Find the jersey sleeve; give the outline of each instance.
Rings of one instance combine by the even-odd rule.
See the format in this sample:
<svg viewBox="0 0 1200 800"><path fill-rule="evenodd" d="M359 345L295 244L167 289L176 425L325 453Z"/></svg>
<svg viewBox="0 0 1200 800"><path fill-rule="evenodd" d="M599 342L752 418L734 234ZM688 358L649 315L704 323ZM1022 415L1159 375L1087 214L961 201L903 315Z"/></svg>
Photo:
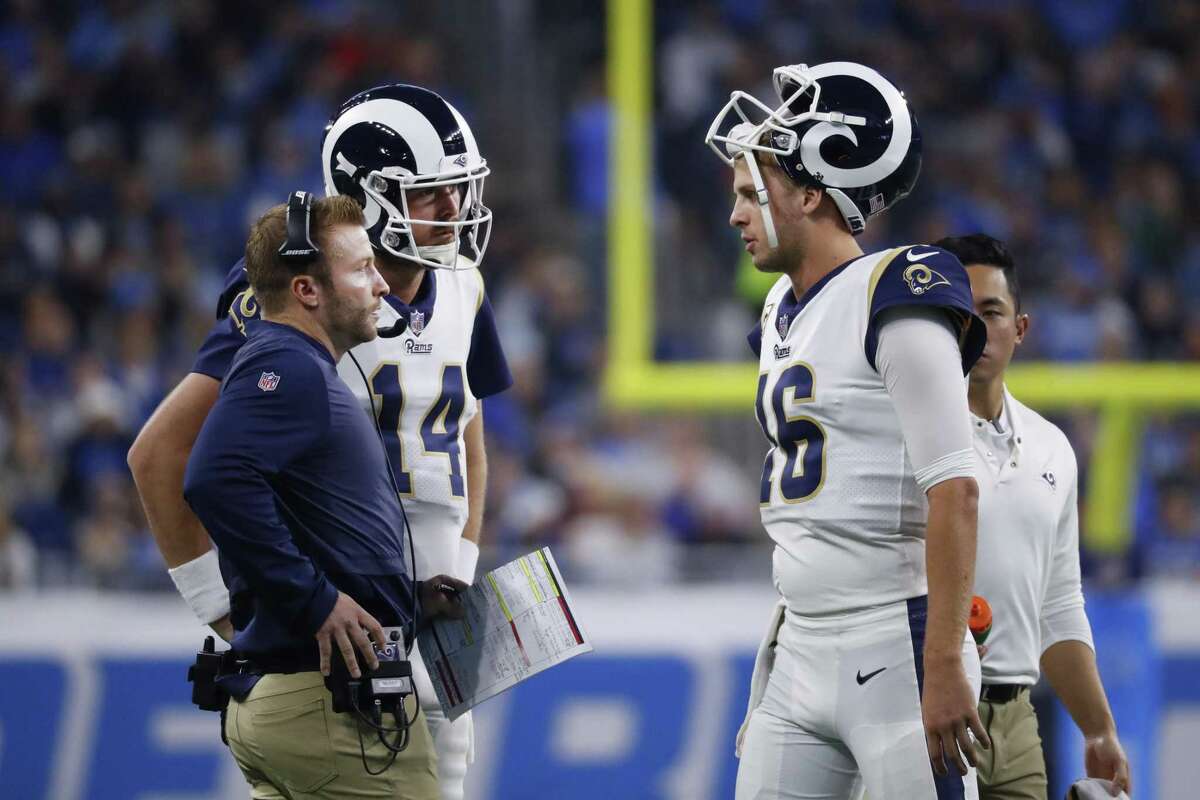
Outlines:
<svg viewBox="0 0 1200 800"><path fill-rule="evenodd" d="M499 339L492 307L488 298L481 290L481 301L475 317L467 363L467 377L473 394L480 399L497 394L511 387L513 379Z"/></svg>
<svg viewBox="0 0 1200 800"><path fill-rule="evenodd" d="M965 381L959 370L960 351L950 319L937 307L898 307L883 314L877 354L877 367L900 423L905 445L917 484L926 492L936 484L951 478L976 476Z"/></svg>
<svg viewBox="0 0 1200 800"><path fill-rule="evenodd" d="M963 374L967 373L982 353L986 342L986 330L983 322L974 313L969 279L965 270L956 256L942 249L924 245L905 247L883 259L871 277L868 291L869 313L863 348L868 362L874 368L882 312L902 306L922 306L944 309L953 323L961 355Z"/></svg>
<svg viewBox="0 0 1200 800"><path fill-rule="evenodd" d="M747 342L751 351L753 352L756 358L761 357L762 332L762 324L760 320L754 327L747 336Z"/></svg>
<svg viewBox="0 0 1200 800"><path fill-rule="evenodd" d="M226 279L225 286L218 300L216 311L216 320L197 353L191 371L213 377L219 381L223 380L237 352L246 340L246 325L260 317L259 305L248 282L243 259L232 268Z"/></svg>

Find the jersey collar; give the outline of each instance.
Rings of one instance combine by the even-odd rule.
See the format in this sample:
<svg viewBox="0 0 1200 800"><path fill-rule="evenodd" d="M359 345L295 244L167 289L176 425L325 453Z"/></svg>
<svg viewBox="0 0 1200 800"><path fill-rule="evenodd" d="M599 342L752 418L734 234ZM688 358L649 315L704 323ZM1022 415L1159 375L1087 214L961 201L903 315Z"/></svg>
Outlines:
<svg viewBox="0 0 1200 800"><path fill-rule="evenodd" d="M776 323L781 339L785 338L793 322L826 285L845 270L852 263L863 256L857 256L837 266L816 282L797 300L795 296L793 287L789 287L782 298L777 312Z"/></svg>
<svg viewBox="0 0 1200 800"><path fill-rule="evenodd" d="M1013 437L1013 460L1019 462L1024 439L1024 421L1021 417L1021 409L1020 405L1011 394L1005 384L1004 391L1004 412Z"/></svg>
<svg viewBox="0 0 1200 800"><path fill-rule="evenodd" d="M1020 406L1005 386L1003 392L1002 416L1007 425L1008 436L1011 452L1009 460L1009 467L1019 467L1022 459L1024 438L1024 422L1021 417ZM982 425L991 429L993 425L988 421L980 418L971 413L971 417L976 425Z"/></svg>
<svg viewBox="0 0 1200 800"><path fill-rule="evenodd" d="M436 278L436 269L426 269L420 285L411 303L405 303L396 296L389 294L384 298L391 307L407 321L409 330L417 334L430 324L436 300L437 291Z"/></svg>

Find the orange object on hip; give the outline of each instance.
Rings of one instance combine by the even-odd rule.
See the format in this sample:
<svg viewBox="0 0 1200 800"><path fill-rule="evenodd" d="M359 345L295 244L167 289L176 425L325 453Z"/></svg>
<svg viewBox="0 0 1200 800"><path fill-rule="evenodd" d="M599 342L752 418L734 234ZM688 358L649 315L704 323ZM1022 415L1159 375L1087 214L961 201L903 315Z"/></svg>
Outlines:
<svg viewBox="0 0 1200 800"><path fill-rule="evenodd" d="M992 612L990 606L984 597L974 595L971 602L969 620L969 629L977 645L982 645L990 633L992 626Z"/></svg>

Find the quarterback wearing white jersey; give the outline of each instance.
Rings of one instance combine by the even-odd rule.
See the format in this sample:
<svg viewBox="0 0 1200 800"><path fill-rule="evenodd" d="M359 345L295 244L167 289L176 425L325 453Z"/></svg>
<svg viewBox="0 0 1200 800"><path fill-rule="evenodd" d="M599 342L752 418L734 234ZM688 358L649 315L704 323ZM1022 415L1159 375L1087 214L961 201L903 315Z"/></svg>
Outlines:
<svg viewBox="0 0 1200 800"><path fill-rule="evenodd" d="M456 572L459 540L467 520L468 485L463 432L479 410L479 398L505 389L510 384L479 270L427 271L413 303L408 304L389 294L380 313L380 328L390 328L403 318L407 322L403 335L391 338L378 337L351 350L356 362L343 358L337 370L368 412L373 408L358 368L364 371L413 533L418 578Z"/></svg>
<svg viewBox="0 0 1200 800"><path fill-rule="evenodd" d="M958 259L942 250L916 245L863 256L831 271L796 301L789 277L782 276L767 296L761 325L751 334L751 346L760 357L756 413L771 446L764 465L760 491L763 525L777 545L774 561L775 580L792 611L811 617L897 603L926 593L924 539L928 508L907 452L899 418L876 361L880 322L890 310L913 306L954 309L963 317L971 316L969 285ZM984 345L981 328L962 326L964 373Z"/></svg>
<svg viewBox="0 0 1200 800"><path fill-rule="evenodd" d="M744 734L750 736L756 710L760 727L771 728L779 719L792 720L812 733L845 742L847 753L833 755L829 797L839 797L856 768L871 797L917 796L936 785L927 765L917 700L922 689L926 604L925 536L928 507L923 489L939 479L937 462L918 475L906 450L904 427L886 380L901 363L882 365L879 337L899 332L905 349L924 347L969 367L984 346L980 327L961 323L961 357L948 331L941 342L924 337L938 332L936 317L923 318L922 309L969 319L969 286L961 265L950 253L918 245L863 256L832 270L797 301L789 278L783 276L767 296L762 321L750 337L760 363L756 412L771 446L764 464L760 492L764 527L775 542L772 574L781 598L770 681L758 680ZM770 748L755 748L753 738L743 748L743 768L747 775L777 754ZM980 686L974 645L964 636L962 652L975 693ZM971 797L975 788L960 781L937 797ZM932 326L909 339L901 320ZM795 779L813 787L813 776ZM960 370L957 387L966 397Z"/></svg>
<svg viewBox="0 0 1200 800"><path fill-rule="evenodd" d="M901 92L878 73L857 63L781 66L774 75L780 105L774 109L739 91L711 125L707 142L734 169L732 225L739 230L758 270L783 274L769 293L750 343L759 360L756 414L769 443L759 491L764 526L774 542L773 579L781 597L756 661L747 716L738 736L737 800L856 798L864 788L871 798L975 798L973 734L988 745L976 708L980 664L965 626L974 561L975 495L964 375L984 348L984 328L972 312L969 282L957 258L940 249L918 244L865 255L854 239L868 220L910 192L920 170L920 132Z"/></svg>

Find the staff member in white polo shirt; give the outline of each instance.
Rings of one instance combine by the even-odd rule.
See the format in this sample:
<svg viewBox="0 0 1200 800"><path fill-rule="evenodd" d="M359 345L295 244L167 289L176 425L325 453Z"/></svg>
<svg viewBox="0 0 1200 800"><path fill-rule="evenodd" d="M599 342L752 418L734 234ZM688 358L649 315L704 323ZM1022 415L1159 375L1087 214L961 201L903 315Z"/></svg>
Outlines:
<svg viewBox="0 0 1200 800"><path fill-rule="evenodd" d="M1130 771L1098 672L1080 581L1076 461L1072 447L1061 430L1013 398L1004 385L1005 371L1029 327L1029 315L1021 313L1019 288L1013 260L1003 243L987 235L948 237L934 244L956 255L969 273L976 313L986 322L988 337L985 351L970 373L969 386L979 498L978 542L975 593L987 599L993 611L993 625L982 660L983 687L979 711L994 746L979 753L978 777L981 800L1045 800L1047 791L1046 767L1029 690L1038 681L1039 667L1085 737L1085 769L1089 777L1109 780L1129 791Z"/></svg>

